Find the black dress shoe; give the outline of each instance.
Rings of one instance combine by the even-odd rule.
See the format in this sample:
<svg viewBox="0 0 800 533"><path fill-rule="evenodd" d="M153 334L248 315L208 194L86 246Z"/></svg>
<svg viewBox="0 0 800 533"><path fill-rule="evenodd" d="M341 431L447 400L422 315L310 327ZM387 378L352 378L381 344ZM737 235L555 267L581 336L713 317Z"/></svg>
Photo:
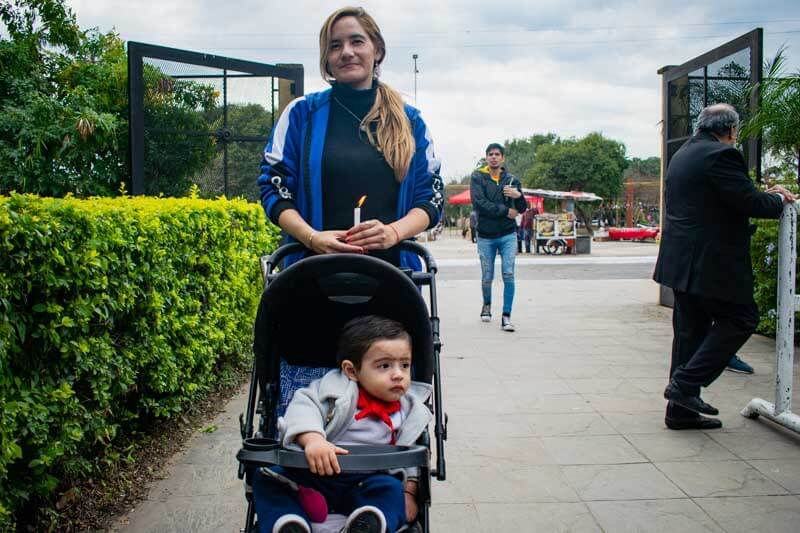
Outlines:
<svg viewBox="0 0 800 533"><path fill-rule="evenodd" d="M718 419L705 417L698 415L696 417L682 418L665 417L665 424L668 428L673 430L694 429L717 429L722 427L722 422Z"/></svg>
<svg viewBox="0 0 800 533"><path fill-rule="evenodd" d="M712 415L716 415L720 412L716 408L706 403L698 396L690 396L685 394L671 381L664 391L664 398L678 405L695 412Z"/></svg>

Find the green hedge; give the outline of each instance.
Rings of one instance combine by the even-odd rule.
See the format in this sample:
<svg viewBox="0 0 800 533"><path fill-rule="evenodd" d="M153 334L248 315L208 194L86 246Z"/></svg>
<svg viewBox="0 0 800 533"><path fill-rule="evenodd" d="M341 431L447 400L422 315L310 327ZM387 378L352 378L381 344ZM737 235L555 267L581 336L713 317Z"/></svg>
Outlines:
<svg viewBox="0 0 800 533"><path fill-rule="evenodd" d="M777 321L777 292L779 225L779 220L756 220L757 230L751 241L751 251L755 280L754 296L760 312L760 320L757 331L765 335L774 337L776 333ZM795 320L795 340L800 342L800 320ZM797 266L797 272L800 273L800 262ZM800 288L796 285L796 291Z"/></svg>
<svg viewBox="0 0 800 533"><path fill-rule="evenodd" d="M144 198L51 199L27 195L0 196L0 530L14 526L15 518L36 509L57 516L53 503L77 481L91 475L122 437L154 419L173 416L251 355L253 321L261 285L257 257L276 248L277 229L266 223L261 207L244 201Z"/></svg>

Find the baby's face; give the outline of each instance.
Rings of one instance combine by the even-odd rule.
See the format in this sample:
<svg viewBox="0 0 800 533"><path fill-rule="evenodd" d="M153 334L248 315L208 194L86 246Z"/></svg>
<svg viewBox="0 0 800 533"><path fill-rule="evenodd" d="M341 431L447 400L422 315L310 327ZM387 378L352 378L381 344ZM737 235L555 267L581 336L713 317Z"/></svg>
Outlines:
<svg viewBox="0 0 800 533"><path fill-rule="evenodd" d="M355 371L359 383L371 395L384 401L395 401L400 399L407 391L410 385L411 365L411 346L405 338L397 339L382 339L373 343L362 359L361 369Z"/></svg>

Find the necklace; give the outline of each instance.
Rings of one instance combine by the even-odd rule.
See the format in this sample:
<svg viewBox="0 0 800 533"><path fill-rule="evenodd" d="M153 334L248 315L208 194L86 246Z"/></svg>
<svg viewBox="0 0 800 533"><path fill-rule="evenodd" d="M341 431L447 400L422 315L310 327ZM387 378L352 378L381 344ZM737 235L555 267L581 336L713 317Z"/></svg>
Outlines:
<svg viewBox="0 0 800 533"><path fill-rule="evenodd" d="M333 96L334 101L342 107L346 111L355 119L356 119L359 124L359 129L362 131L366 131L366 126L362 123L364 118L359 117L336 97Z"/></svg>

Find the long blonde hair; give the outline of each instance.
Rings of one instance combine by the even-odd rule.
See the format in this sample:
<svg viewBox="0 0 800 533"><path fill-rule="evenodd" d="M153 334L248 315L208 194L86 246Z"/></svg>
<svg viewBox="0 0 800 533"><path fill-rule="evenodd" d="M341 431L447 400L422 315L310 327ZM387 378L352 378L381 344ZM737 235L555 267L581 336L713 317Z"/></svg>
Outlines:
<svg viewBox="0 0 800 533"><path fill-rule="evenodd" d="M405 112L403 99L398 92L382 82L378 81L375 102L361 122L362 128L366 133L369 142L379 150L393 171L398 182L402 182L408 170L416 148L409 120ZM326 62L330 46L332 28L339 19L349 16L354 17L364 29L376 49L376 69L386 56L386 45L379 28L373 18L361 7L344 7L334 12L327 18L320 31L320 69L322 77L328 81L333 79Z"/></svg>

